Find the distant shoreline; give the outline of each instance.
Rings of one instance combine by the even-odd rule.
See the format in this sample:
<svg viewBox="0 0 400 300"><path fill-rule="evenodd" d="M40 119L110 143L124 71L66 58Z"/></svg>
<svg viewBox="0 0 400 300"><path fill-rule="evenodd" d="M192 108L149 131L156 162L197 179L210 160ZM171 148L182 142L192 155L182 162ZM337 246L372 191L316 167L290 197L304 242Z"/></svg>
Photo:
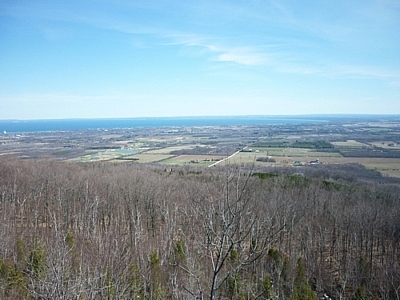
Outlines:
<svg viewBox="0 0 400 300"><path fill-rule="evenodd" d="M49 119L27 120L0 120L0 133L16 133L37 132L60 131L87 130L104 130L114 128L129 128L152 127L180 127L185 126L189 127L198 126L240 126L263 125L273 125L317 123L325 123L341 121L352 122L366 122L399 121L400 115L291 115L289 116L231 116L177 117L153 117L131 118L112 118L106 119L102 118L96 119Z"/></svg>

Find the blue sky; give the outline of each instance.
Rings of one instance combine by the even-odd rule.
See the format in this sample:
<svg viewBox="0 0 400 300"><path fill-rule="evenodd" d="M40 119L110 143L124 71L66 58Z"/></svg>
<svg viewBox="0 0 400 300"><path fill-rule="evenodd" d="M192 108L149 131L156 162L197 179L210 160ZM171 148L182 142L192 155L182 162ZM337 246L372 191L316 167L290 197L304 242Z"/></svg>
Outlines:
<svg viewBox="0 0 400 300"><path fill-rule="evenodd" d="M0 0L0 119L110 118L176 116L329 114L339 113L362 114L400 114L400 0L311 1L213 0L196 1L155 0L80 0L58 1Z"/></svg>

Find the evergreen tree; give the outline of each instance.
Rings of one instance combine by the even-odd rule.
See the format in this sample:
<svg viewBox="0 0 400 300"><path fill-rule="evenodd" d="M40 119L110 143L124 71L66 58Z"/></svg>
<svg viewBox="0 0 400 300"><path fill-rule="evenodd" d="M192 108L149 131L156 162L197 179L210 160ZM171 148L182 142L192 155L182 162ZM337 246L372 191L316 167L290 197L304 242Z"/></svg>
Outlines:
<svg viewBox="0 0 400 300"><path fill-rule="evenodd" d="M297 262L296 274L294 282L293 293L291 299L292 300L317 300L316 294L313 292L309 284L308 283L305 273L305 269L304 260L300 257Z"/></svg>

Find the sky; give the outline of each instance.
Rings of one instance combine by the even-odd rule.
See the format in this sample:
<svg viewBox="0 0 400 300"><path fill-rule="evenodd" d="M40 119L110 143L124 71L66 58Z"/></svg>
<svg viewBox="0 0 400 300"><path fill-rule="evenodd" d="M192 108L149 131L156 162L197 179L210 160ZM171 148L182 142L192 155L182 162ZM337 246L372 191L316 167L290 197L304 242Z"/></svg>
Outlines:
<svg viewBox="0 0 400 300"><path fill-rule="evenodd" d="M279 115L328 114L400 114L400 0L309 0L275 0L184 0L62 0L0 0L0 119L124 118L175 116Z"/></svg>

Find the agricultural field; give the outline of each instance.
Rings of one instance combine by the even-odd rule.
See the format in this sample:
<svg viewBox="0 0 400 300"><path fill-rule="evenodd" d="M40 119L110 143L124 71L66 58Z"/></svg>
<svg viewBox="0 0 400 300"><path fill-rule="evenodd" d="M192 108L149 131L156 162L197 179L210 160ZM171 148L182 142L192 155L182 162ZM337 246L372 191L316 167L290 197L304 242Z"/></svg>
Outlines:
<svg viewBox="0 0 400 300"><path fill-rule="evenodd" d="M356 141L357 140L345 140L347 141L336 142L332 142L333 145L337 147L346 148L357 148L370 147L370 145Z"/></svg>
<svg viewBox="0 0 400 300"><path fill-rule="evenodd" d="M191 149L195 146L191 145L180 145L182 146L177 145L179 146L174 146L162 148L151 150L146 151L147 154L169 154L173 151L185 150L186 149Z"/></svg>
<svg viewBox="0 0 400 300"><path fill-rule="evenodd" d="M298 148L264 148L258 147L253 149L256 155L257 154L261 154L269 156L273 156L294 157L307 157L314 158L319 156L321 157L330 156L337 157L341 157L340 153L334 152L318 152L314 150L316 149Z"/></svg>
<svg viewBox="0 0 400 300"><path fill-rule="evenodd" d="M400 120L387 122L365 122L339 119L327 123L295 125L288 124L255 126L216 126L129 128L123 129L91 130L64 132L48 132L0 135L0 159L12 157L24 159L52 159L86 163L99 161L149 163L184 166L223 166L227 164L253 165L257 167L307 165L318 158L321 164L336 164L359 163L370 169L377 170L386 176L400 177ZM224 161L215 164L217 160Z"/></svg>
<svg viewBox="0 0 400 300"><path fill-rule="evenodd" d="M360 164L364 166L368 169L372 169L381 172L384 176L399 177L400 179L400 159L394 158L395 159L387 158L373 158L351 157L319 157L319 163L327 165L340 164ZM284 159L277 159L277 164L284 165L293 165L295 161L299 161L305 165L309 164L309 160L305 160L304 157L292 157Z"/></svg>
<svg viewBox="0 0 400 300"><path fill-rule="evenodd" d="M375 147L378 147L386 149L400 149L400 144L397 143L393 141L381 141L377 142L371 142L370 144Z"/></svg>
<svg viewBox="0 0 400 300"><path fill-rule="evenodd" d="M145 152L143 153L139 153L135 155L129 156L124 157L119 159L120 161L127 160L134 161L140 163L151 163L160 162L167 159L171 157L173 157L173 155L165 154L153 154Z"/></svg>
<svg viewBox="0 0 400 300"><path fill-rule="evenodd" d="M176 165L183 166L187 165L200 166L209 166L223 159L223 157L216 156L200 155L179 155L181 156L176 156L166 159L161 162L162 164L171 165Z"/></svg>
<svg viewBox="0 0 400 300"><path fill-rule="evenodd" d="M105 150L95 151L88 151L85 155L75 158L71 159L71 161L80 162L106 161L124 158L125 157L130 156L139 152L140 151L129 149L103 149Z"/></svg>
<svg viewBox="0 0 400 300"><path fill-rule="evenodd" d="M321 288L318 299L343 299L342 286L347 288L346 299L368 299L354 296L369 273L370 299L382 299L375 296L384 290L393 289L383 299L394 299L400 289L399 242L400 140L400 122L373 124L349 120L322 124L246 126L162 127L12 134L0 134L0 159L3 203L1 211L5 237L3 245L10 257L0 261L4 273L2 295L19 291L23 295L34 284L40 284L52 291L55 280L50 280L64 265L73 266L79 263L85 271L82 276L79 267L62 270L69 279L79 273L77 285L86 287L90 283L98 283L99 291L106 292L99 299L118 298L117 291L149 291L155 294L170 289L170 294L177 290L169 284L175 280L191 284L194 291L199 285L199 275L206 288L208 278L212 278L215 259L208 254L220 250L209 248L217 241L232 243L223 248L226 266L220 272L230 271L232 266L240 270L238 288L249 288L258 293L259 287L274 283L274 291L280 288L283 295L289 285L296 282L297 270L306 268L313 277L316 271L331 294L338 289L336 297L326 297ZM42 259L41 275L32 271L33 259ZM248 251L234 251L238 235ZM332 272L333 256L335 260L333 271L344 278L342 284ZM284 285L280 284L284 265L287 279ZM254 254L262 248L264 255L257 255L259 263L254 262ZM192 269L188 273L176 268L179 264ZM179 299L194 298L183 290ZM59 285L69 289L69 281L61 280ZM220 299L237 299L230 292ZM298 257L307 257L300 269ZM158 299L169 299L167 294L159 295ZM259 249L259 241L269 241ZM221 225L228 220L233 227ZM149 290L154 279L156 289ZM35 246L38 236L43 243ZM105 284L119 289L104 288ZM259 299L276 298L266 295ZM32 297L39 295L32 289ZM286 259L294 254L295 259ZM17 284L24 284L19 290Z"/></svg>

